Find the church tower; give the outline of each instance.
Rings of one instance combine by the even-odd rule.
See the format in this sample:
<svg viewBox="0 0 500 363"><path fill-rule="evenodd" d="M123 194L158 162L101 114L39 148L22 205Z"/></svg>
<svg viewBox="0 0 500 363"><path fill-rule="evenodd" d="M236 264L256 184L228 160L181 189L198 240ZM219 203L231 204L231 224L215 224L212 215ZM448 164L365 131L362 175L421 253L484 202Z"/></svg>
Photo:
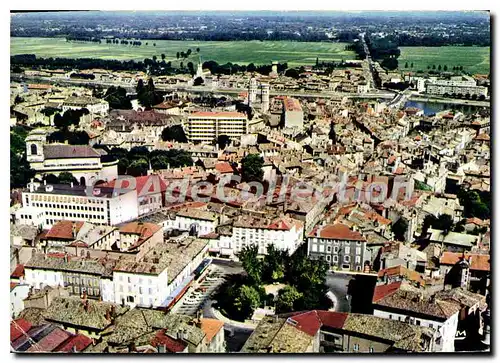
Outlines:
<svg viewBox="0 0 500 363"><path fill-rule="evenodd" d="M27 161L30 163L41 163L44 161L43 146L47 140L47 134L45 130L41 129L35 129L28 135L26 139L26 143Z"/></svg>

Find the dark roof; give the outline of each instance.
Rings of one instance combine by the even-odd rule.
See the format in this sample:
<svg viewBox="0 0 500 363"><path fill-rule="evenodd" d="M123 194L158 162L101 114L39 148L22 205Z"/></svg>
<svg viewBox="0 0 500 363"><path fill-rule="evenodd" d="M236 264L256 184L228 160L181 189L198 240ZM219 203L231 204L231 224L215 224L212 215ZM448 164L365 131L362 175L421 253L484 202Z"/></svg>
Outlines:
<svg viewBox="0 0 500 363"><path fill-rule="evenodd" d="M100 158L101 154L88 145L77 145L55 144L50 144L48 145L44 145L43 148L44 158L47 159L73 158Z"/></svg>

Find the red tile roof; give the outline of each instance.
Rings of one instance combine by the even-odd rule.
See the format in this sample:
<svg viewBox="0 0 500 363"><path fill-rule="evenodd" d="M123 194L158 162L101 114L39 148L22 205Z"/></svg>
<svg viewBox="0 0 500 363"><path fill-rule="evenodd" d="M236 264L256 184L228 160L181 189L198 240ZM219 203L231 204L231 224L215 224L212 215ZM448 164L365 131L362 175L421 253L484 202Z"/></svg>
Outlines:
<svg viewBox="0 0 500 363"><path fill-rule="evenodd" d="M32 324L26 320L22 318L14 320L15 321L10 323L10 341L12 342L14 341L23 335L23 331L26 332L32 327ZM15 322L16 324L13 323Z"/></svg>
<svg viewBox="0 0 500 363"><path fill-rule="evenodd" d="M179 353L185 350L188 344L179 340L174 339L171 337L165 334L165 330L161 330L156 333L155 337L151 341L151 345L155 347L162 345L166 346L166 350L172 353Z"/></svg>
<svg viewBox="0 0 500 363"><path fill-rule="evenodd" d="M78 352L82 351L92 343L92 339L84 335L80 334L73 336L68 339L65 341L54 350L52 351L57 352L70 352L74 349Z"/></svg>
<svg viewBox="0 0 500 363"><path fill-rule="evenodd" d="M289 323L293 325L296 328L311 336L315 336L320 328L324 326L336 329L340 329L343 328L344 323L349 314L330 311L320 310L313 310L311 311L298 313L289 317Z"/></svg>
<svg viewBox="0 0 500 363"><path fill-rule="evenodd" d="M220 173L234 173L234 169L233 168L229 163L225 162L219 162L215 164L215 169Z"/></svg>
<svg viewBox="0 0 500 363"><path fill-rule="evenodd" d="M321 326L321 322L317 314L316 310L315 310L304 313L301 313L290 317L293 326L298 329L311 336L315 336L317 332Z"/></svg>
<svg viewBox="0 0 500 363"><path fill-rule="evenodd" d="M206 335L206 341L211 342L212 340L223 327L224 323L221 321L216 319L212 319L202 318L201 321L201 328Z"/></svg>
<svg viewBox="0 0 500 363"><path fill-rule="evenodd" d="M343 328L344 323L348 316L348 314L346 313L335 312L329 311L318 311L318 315L320 318L323 325L332 328L339 329Z"/></svg>
<svg viewBox="0 0 500 363"><path fill-rule="evenodd" d="M490 254L471 254L465 253L465 255L461 253L448 252L444 252L440 259L440 263L446 265L453 265L460 261L464 255L466 260L469 260L469 256L471 258L470 267L471 270L484 271L490 271Z"/></svg>
<svg viewBox="0 0 500 363"><path fill-rule="evenodd" d="M151 237L156 232L162 228L159 225L152 223L130 222L120 228L120 233L135 234L140 235L143 239Z"/></svg>
<svg viewBox="0 0 500 363"><path fill-rule="evenodd" d="M236 118L246 118L246 116L244 113L236 112L195 112L188 116L191 117L221 117L221 118L225 117Z"/></svg>
<svg viewBox="0 0 500 363"><path fill-rule="evenodd" d="M38 341L36 346L32 346L26 351L29 352L39 351L46 352L51 352L64 342L69 338L70 338L72 334L58 327L53 330L39 341Z"/></svg>
<svg viewBox="0 0 500 363"><path fill-rule="evenodd" d="M476 217L472 217L474 218L467 218L465 224L475 224L479 226L483 226L485 223L484 221Z"/></svg>
<svg viewBox="0 0 500 363"><path fill-rule="evenodd" d="M62 220L54 224L52 228L49 230L45 236L45 239L57 239L74 240L73 233L73 226L75 226L77 233L83 225L85 222L77 222Z"/></svg>
<svg viewBox="0 0 500 363"><path fill-rule="evenodd" d="M353 231L347 226L340 223L335 223L337 224L322 226L318 226L313 229L307 237L319 237L329 239L343 240L362 241L366 241L366 238L362 236L359 232Z"/></svg>
<svg viewBox="0 0 500 363"><path fill-rule="evenodd" d="M16 278L18 279L24 276L25 275L24 266L25 265L20 264L19 263L11 274L10 278Z"/></svg>
<svg viewBox="0 0 500 363"><path fill-rule="evenodd" d="M372 302L376 302L398 291L401 286L402 282L397 282L395 283L389 284L379 285L375 287Z"/></svg>
<svg viewBox="0 0 500 363"><path fill-rule="evenodd" d="M378 277L383 277L386 273L388 277L389 276L405 276L408 280L416 282L418 282L422 285L425 285L425 282L422 276L417 272L413 270L411 270L401 265L397 265L399 266L395 266L380 270L378 273Z"/></svg>

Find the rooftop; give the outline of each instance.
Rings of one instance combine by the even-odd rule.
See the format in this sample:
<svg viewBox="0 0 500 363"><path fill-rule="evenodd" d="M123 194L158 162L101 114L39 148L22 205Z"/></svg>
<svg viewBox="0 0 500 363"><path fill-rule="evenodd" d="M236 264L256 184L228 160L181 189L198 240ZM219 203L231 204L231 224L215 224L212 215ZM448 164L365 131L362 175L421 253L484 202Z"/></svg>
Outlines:
<svg viewBox="0 0 500 363"><path fill-rule="evenodd" d="M116 315L123 315L129 308L106 302L97 301L88 299L84 300L78 297L58 297L53 300L51 304L44 314L45 319L58 323L89 328L96 330L102 330L111 324L111 320L106 320L106 313L111 311L112 307L114 307ZM89 305L86 309L85 304Z"/></svg>
<svg viewBox="0 0 500 363"><path fill-rule="evenodd" d="M243 113L237 112L231 112L227 111L221 112L203 112L199 111L201 112L194 112L187 117L192 118L202 118L200 117L207 118L245 118L246 120L247 116Z"/></svg>
<svg viewBox="0 0 500 363"><path fill-rule="evenodd" d="M317 237L329 239L344 240L355 241L359 241L366 242L366 238L362 236L359 232L351 230L346 224L337 223L323 226L317 226L309 233L308 237Z"/></svg>
<svg viewBox="0 0 500 363"><path fill-rule="evenodd" d="M100 158L101 154L94 149L88 145L77 145L55 144L49 144L43 146L43 150L44 158L47 159L75 158Z"/></svg>
<svg viewBox="0 0 500 363"><path fill-rule="evenodd" d="M166 269L167 269L169 283L173 281L177 276L208 244L208 240L199 239L191 237L187 237L176 241L172 240L157 244L152 250L148 251L142 259L138 262L133 259L121 259L117 264L114 271L121 272L125 272L143 274L158 275Z"/></svg>

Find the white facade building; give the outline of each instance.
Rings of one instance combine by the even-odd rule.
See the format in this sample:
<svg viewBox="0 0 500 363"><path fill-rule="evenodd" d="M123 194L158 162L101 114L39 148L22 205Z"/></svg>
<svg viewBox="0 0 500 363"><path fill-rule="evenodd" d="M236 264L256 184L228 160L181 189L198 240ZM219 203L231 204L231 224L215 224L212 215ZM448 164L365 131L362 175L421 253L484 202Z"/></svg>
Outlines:
<svg viewBox="0 0 500 363"><path fill-rule="evenodd" d="M28 185L28 190L22 193L22 207L16 211L16 223L29 225L40 226L45 229L50 228L59 220L84 221L96 224L115 225L138 218L138 202L136 190L127 190L115 191L111 188L87 188L80 186L72 186L63 184L55 185L42 185L33 182Z"/></svg>
<svg viewBox="0 0 500 363"><path fill-rule="evenodd" d="M237 112L195 112L190 114L185 125L186 136L190 142L211 142L221 135L226 135L234 140L238 140L243 135L247 133L248 125L247 115Z"/></svg>

